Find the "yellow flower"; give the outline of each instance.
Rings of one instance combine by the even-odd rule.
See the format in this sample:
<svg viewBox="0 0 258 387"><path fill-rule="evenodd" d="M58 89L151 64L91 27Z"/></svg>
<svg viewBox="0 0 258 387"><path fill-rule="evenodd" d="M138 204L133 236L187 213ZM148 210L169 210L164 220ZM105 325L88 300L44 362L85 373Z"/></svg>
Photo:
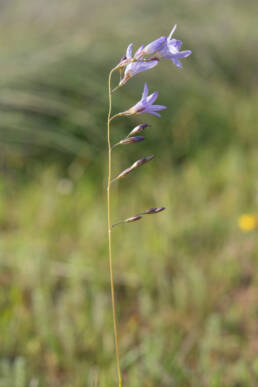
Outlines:
<svg viewBox="0 0 258 387"><path fill-rule="evenodd" d="M238 219L238 225L241 230L245 232L251 231L257 228L258 224L257 220L257 216L256 216L252 214L242 214Z"/></svg>

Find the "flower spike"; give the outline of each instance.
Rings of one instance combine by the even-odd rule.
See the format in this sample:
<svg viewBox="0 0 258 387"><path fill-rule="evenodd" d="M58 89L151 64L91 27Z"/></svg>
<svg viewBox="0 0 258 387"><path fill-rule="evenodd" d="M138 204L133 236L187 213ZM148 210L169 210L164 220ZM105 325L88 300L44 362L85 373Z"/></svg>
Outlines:
<svg viewBox="0 0 258 387"><path fill-rule="evenodd" d="M155 91L149 95L148 85L145 82L141 98L138 102L127 110L117 113L112 113L112 92L126 84L129 79L141 72L155 67L161 59L170 59L176 67L182 67L180 60L187 57L191 54L190 50L180 51L182 46L182 41L173 38L177 25L175 25L167 37L162 36L146 45L142 45L133 53L133 43L129 44L124 55L118 64L110 71L108 79L108 84L109 106L107 120L108 165L107 194L107 212L108 246L109 270L111 290L112 313L113 321L115 351L118 381L117 386L122 387L123 383L123 379L120 364L119 339L117 324L116 309L115 284L113 275L112 252L112 235L113 227L122 224L134 222L139 220L146 215L157 214L165 210L165 207L155 207L147 209L142 212L113 224L111 222L111 187L112 183L127 176L137 168L152 160L155 157L152 155L141 158L135 162L112 179L112 163L113 149L119 145L130 144L143 141L144 137L138 134L150 125L145 123L139 124L131 130L127 136L113 145L111 143L111 124L115 118L123 116L139 115L145 113L154 115L160 117L160 111L166 109L166 106L154 104L158 97L158 91ZM120 70L120 81L116 87L112 90L112 75L116 70Z"/></svg>

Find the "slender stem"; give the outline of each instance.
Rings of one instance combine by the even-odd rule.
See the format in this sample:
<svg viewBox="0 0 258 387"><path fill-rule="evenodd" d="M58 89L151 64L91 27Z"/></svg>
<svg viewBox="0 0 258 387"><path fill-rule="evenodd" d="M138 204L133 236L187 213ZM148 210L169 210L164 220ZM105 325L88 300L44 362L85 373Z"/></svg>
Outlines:
<svg viewBox="0 0 258 387"><path fill-rule="evenodd" d="M111 80L113 72L118 68L113 68L109 74L108 83L109 107L107 125L108 154L108 173L107 196L107 206L108 228L108 233L109 255L109 260L110 282L111 290L112 306L113 324L115 345L118 382L119 387L122 387L122 377L120 363L119 347L119 343L117 327L116 313L115 294L113 274L112 255L112 227L111 223L110 188L111 184L112 162L112 150L110 138L110 125L111 119L112 101Z"/></svg>
<svg viewBox="0 0 258 387"><path fill-rule="evenodd" d="M112 225L112 228L118 225L125 223L125 221L123 220L121 221L116 223Z"/></svg>
<svg viewBox="0 0 258 387"><path fill-rule="evenodd" d="M118 85L118 86L113 89L112 92L112 93L119 89L121 86ZM121 78L120 76L120 80L121 82Z"/></svg>
<svg viewBox="0 0 258 387"><path fill-rule="evenodd" d="M122 112L118 113L112 116L109 120L111 122L113 119L118 117L121 116L126 115Z"/></svg>

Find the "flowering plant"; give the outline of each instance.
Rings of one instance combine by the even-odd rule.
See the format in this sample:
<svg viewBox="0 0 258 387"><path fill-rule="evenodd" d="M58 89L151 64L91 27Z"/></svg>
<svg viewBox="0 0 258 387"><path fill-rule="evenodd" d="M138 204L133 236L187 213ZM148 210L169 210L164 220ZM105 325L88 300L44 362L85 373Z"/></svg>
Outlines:
<svg viewBox="0 0 258 387"><path fill-rule="evenodd" d="M135 136L144 131L149 125L144 123L137 126L123 139L112 146L110 136L110 130L111 122L115 117L137 115L145 113L161 117L159 112L167 108L164 105L154 105L159 93L156 91L149 95L147 83L145 83L141 99L129 109L111 116L112 108L112 92L125 85L129 79L139 73L157 66L161 59L170 59L176 67L182 67L180 59L188 57L191 53L191 50L180 51L182 45L182 41L172 38L177 26L175 25L170 33L168 37L163 36L146 45L148 46L141 45L134 55L132 51L133 43L129 44L126 54L114 68L110 72L108 80L109 107L107 123L108 155L108 172L107 195L108 240L109 248L109 263L113 319L118 381L119 387L122 387L122 377L120 363L119 346L116 314L115 293L113 276L112 253L112 228L121 224L134 222L140 220L144 215L151 214L156 214L164 210L164 207L152 208L143 211L124 220L122 220L112 225L111 220L111 202L110 204L111 185L118 180L127 176L137 168L152 160L154 156L152 155L143 157L135 162L116 177L112 179L112 152L114 148L120 145L130 144L143 141L145 136ZM112 74L118 69L120 72L120 81L117 87L112 91L111 84Z"/></svg>

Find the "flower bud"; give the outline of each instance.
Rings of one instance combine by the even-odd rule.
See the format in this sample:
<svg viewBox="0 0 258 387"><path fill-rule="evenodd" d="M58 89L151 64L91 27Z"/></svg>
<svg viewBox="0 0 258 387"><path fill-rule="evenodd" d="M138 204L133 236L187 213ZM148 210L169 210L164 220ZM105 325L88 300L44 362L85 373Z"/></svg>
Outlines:
<svg viewBox="0 0 258 387"><path fill-rule="evenodd" d="M114 181L127 176L131 171L133 169L130 167L126 169L122 172L114 179L112 180Z"/></svg>
<svg viewBox="0 0 258 387"><path fill-rule="evenodd" d="M154 155L150 155L142 158L133 163L130 167L126 169L122 172L115 178L110 182L112 183L117 180L126 176L132 171L138 167L139 167L150 161L154 158Z"/></svg>
<svg viewBox="0 0 258 387"><path fill-rule="evenodd" d="M150 127L151 125L144 123L145 124L141 124L135 127L128 135L128 137L132 136L141 132L147 127Z"/></svg>
<svg viewBox="0 0 258 387"><path fill-rule="evenodd" d="M136 215L138 216L134 216L126 219L123 221L126 223L134 222L141 219L143 217Z"/></svg>
<svg viewBox="0 0 258 387"><path fill-rule="evenodd" d="M149 155L151 156L147 156L140 159L135 162L131 167L131 169L134 169L145 164L147 162L151 161L154 157L154 155Z"/></svg>
<svg viewBox="0 0 258 387"><path fill-rule="evenodd" d="M163 211L164 209L165 211L165 207L160 207L158 208L151 208L142 212L141 214L143 215L148 214L155 214Z"/></svg>
<svg viewBox="0 0 258 387"><path fill-rule="evenodd" d="M144 140L145 138L142 136L134 136L136 137L132 137L126 138L120 141L119 144L129 144L137 142L140 142Z"/></svg>
<svg viewBox="0 0 258 387"><path fill-rule="evenodd" d="M143 216L137 215L132 217L131 217L124 220L120 221L119 222L112 225L112 228L118 225L125 223L129 223L137 221L141 219L142 217Z"/></svg>

